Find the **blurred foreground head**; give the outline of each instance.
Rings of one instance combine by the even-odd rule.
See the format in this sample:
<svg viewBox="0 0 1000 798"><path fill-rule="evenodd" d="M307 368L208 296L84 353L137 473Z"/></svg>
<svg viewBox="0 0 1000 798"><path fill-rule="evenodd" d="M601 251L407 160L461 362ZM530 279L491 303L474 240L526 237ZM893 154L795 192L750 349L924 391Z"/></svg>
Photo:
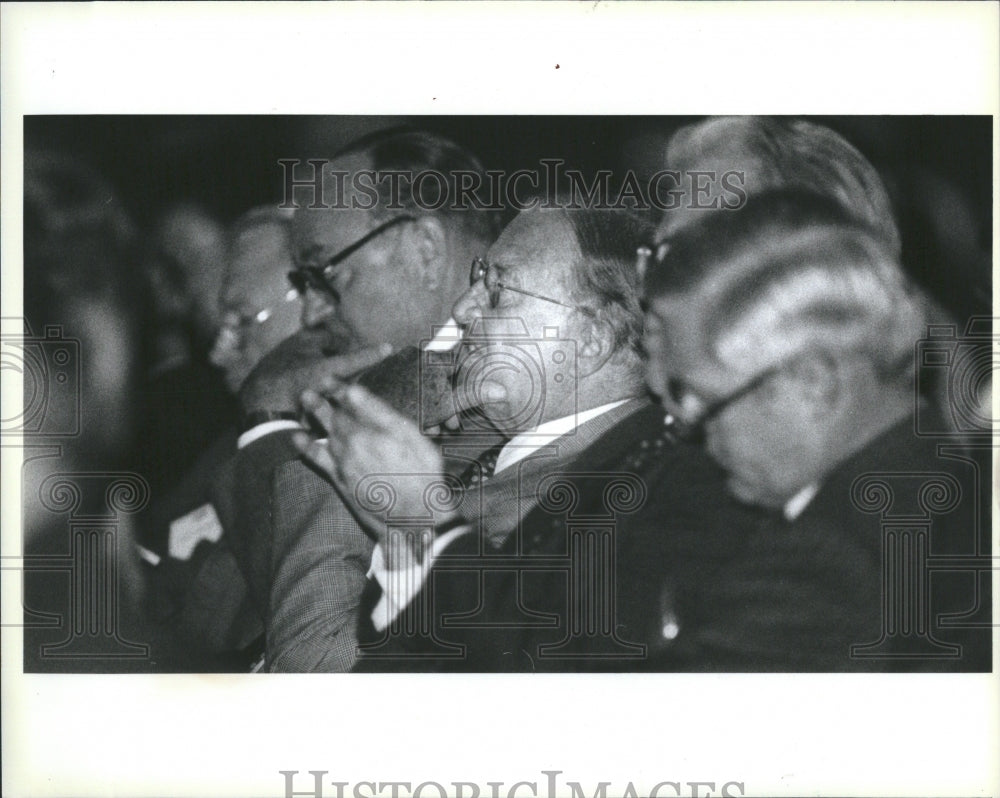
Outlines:
<svg viewBox="0 0 1000 798"><path fill-rule="evenodd" d="M927 302L902 273L893 242L886 240L885 229L866 226L830 197L799 191L782 191L750 197L740 212L708 214L673 234L665 257L646 274L648 384L690 431L703 433L708 452L729 472L729 488L741 500L778 508L800 491L821 481L834 466L914 410L913 351L925 323Z"/></svg>
<svg viewBox="0 0 1000 798"><path fill-rule="evenodd" d="M838 133L820 124L803 120L755 116L712 117L680 129L671 137L667 148L666 167L688 175L699 171L707 176L698 179L708 192L694 196L690 179L679 181L687 190L678 207L665 213L658 230L658 240L664 239L701 217L708 210L737 196L727 191L722 177L729 174L729 185L741 185L746 197L751 198L776 189L802 190L826 196L838 204L849 216L870 227L891 253L899 256L900 238L889 195L878 172L859 151Z"/></svg>
<svg viewBox="0 0 1000 798"><path fill-rule="evenodd" d="M133 412L131 393L135 386L141 309L143 294L136 267L136 233L130 217L109 182L78 159L61 153L28 151L25 155L24 180L24 308L26 332L38 339L45 338L47 326L61 327L60 337L79 347L79 362L72 356L72 369L79 369L79 378L56 382L54 372L24 370L26 399L32 390L46 399L44 418L36 420L40 431L63 432L60 421L80 413L79 435L65 441L66 459L79 467L85 462L106 469L125 455L131 443ZM54 343L26 343L24 355L36 354L39 366L45 365Z"/></svg>

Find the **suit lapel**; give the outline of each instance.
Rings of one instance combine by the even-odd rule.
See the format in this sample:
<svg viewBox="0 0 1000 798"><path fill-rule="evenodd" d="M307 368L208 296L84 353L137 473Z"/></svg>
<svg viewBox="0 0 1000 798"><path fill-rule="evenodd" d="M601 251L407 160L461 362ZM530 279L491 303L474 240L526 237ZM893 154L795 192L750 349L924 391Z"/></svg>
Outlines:
<svg viewBox="0 0 1000 798"><path fill-rule="evenodd" d="M567 470L577 459L586 458L580 465L603 463L609 456L609 450L616 450L622 446L622 438L616 435L608 436L608 432L635 418L645 417L652 406L648 399L634 399L582 424L572 432L540 448L512 466L495 475L484 483L468 488L462 501L461 512L470 521L479 522L485 537L492 544L498 546L516 529L524 518L537 504L537 487L544 477L555 472ZM624 439L631 441L633 436L625 435Z"/></svg>

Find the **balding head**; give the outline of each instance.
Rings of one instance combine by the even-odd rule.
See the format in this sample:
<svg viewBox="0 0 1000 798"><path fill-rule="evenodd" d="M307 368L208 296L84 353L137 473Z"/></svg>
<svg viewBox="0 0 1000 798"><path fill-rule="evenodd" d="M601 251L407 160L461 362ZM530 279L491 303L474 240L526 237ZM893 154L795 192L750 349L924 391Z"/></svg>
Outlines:
<svg viewBox="0 0 1000 798"><path fill-rule="evenodd" d="M439 204L437 179L417 179L425 173L449 178L460 171L482 176L482 167L473 155L446 138L420 131L382 133L362 139L343 151L324 167L322 208L301 207L295 212L293 240L296 263L309 285L303 318L305 327L323 327L342 345L353 347L389 343L399 347L414 345L433 334L433 328L446 322L451 305L466 285L469 261L487 248L497 232L496 213L471 207L459 208L449 201Z"/></svg>

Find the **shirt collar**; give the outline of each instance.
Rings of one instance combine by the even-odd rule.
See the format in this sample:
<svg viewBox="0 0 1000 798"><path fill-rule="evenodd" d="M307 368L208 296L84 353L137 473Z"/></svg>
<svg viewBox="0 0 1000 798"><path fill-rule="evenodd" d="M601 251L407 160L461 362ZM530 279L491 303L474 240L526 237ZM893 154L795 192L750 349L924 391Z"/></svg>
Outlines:
<svg viewBox="0 0 1000 798"><path fill-rule="evenodd" d="M542 447L571 432L579 426L629 401L628 399L623 399L540 424L536 428L518 434L504 445L498 456L494 473L497 473L516 464Z"/></svg>
<svg viewBox="0 0 1000 798"><path fill-rule="evenodd" d="M787 501L783 507L783 514L786 520L790 522L795 520L801 515L817 493L819 488L817 484L813 483L803 488Z"/></svg>

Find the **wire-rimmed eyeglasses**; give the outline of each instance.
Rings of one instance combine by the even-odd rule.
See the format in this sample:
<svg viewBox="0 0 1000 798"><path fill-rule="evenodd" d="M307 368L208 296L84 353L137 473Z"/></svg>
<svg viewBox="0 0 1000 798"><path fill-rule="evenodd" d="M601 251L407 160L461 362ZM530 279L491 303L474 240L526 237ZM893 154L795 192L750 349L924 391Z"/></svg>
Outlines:
<svg viewBox="0 0 1000 798"><path fill-rule="evenodd" d="M594 310L585 306L568 303L524 289L505 284L498 275L499 267L486 261L481 256L472 260L469 279L470 287L475 286L478 282L483 281L489 300L490 309L497 309L501 291L506 290L525 295L585 313L594 316Z"/></svg>
<svg viewBox="0 0 1000 798"><path fill-rule="evenodd" d="M275 303L250 313L240 313L233 311L225 313L217 333L216 348L239 348L243 343L249 330L264 324L270 319L282 303ZM286 293L281 302L288 303L299 299L301 294L297 289L291 288Z"/></svg>

